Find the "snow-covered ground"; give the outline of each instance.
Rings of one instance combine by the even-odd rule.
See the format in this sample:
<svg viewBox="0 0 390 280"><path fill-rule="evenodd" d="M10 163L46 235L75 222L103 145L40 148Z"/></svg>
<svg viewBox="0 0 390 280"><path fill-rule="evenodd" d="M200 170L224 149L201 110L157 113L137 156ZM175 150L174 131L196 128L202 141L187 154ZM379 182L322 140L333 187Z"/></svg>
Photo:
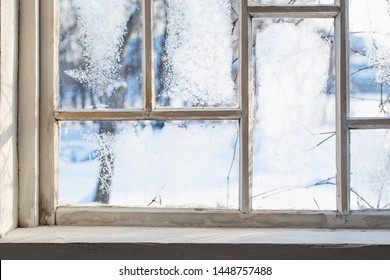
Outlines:
<svg viewBox="0 0 390 280"><path fill-rule="evenodd" d="M232 121L214 122L193 122L166 122L162 129L153 129L151 122L144 122L142 126L139 122L122 122L117 135L110 145L114 146L115 161L113 175L113 183L110 203L114 205L123 205L145 207L155 200L150 206L161 207L201 207L238 208L238 165L237 122ZM70 157L62 154L60 165L60 204L68 204L90 203L94 199L99 171L99 159L89 160L99 147L93 142L82 139L97 130L97 125L90 123L85 124L89 130L80 131L77 126L70 124L63 124L61 146L61 151L76 149L84 146L84 150L76 153L84 153L86 161L78 160L73 161Z"/></svg>

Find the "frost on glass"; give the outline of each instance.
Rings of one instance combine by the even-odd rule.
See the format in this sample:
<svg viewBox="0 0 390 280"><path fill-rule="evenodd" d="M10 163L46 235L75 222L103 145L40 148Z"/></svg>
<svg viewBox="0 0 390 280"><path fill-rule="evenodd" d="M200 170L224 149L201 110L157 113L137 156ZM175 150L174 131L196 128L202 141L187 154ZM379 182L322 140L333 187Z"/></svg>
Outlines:
<svg viewBox="0 0 390 280"><path fill-rule="evenodd" d="M333 37L333 21L314 19L266 19L254 21L256 79L254 143L253 179L253 208L258 209L335 209L335 177L336 173L335 160L335 135L334 58L332 49Z"/></svg>
<svg viewBox="0 0 390 280"><path fill-rule="evenodd" d="M388 117L390 112L390 3L386 0L350 0L350 89L351 93L350 102L350 114L354 117Z"/></svg>
<svg viewBox="0 0 390 280"><path fill-rule="evenodd" d="M283 4L294 5L313 5L330 4L334 4L334 0L252 0L252 3L255 4L274 4L279 5Z"/></svg>
<svg viewBox="0 0 390 280"><path fill-rule="evenodd" d="M219 208L238 208L238 144L238 124L234 121L172 121L157 125L155 122L144 122L131 121L127 122L116 122L115 133L106 132L110 129L101 130L102 126L111 127L113 122L65 122L61 124L59 188L59 205L83 205L104 204L124 206L147 207Z"/></svg>
<svg viewBox="0 0 390 280"><path fill-rule="evenodd" d="M374 209L390 209L390 130L379 129L377 130L351 130L351 210Z"/></svg>
<svg viewBox="0 0 390 280"><path fill-rule="evenodd" d="M91 109L140 107L142 102L142 43L141 0L118 0L114 1L98 0L60 0L60 43L59 47L60 77L60 107L66 109Z"/></svg>
<svg viewBox="0 0 390 280"><path fill-rule="evenodd" d="M156 70L155 85L157 106L183 107L228 107L237 106L237 88L238 4L238 0L154 0L154 7L155 64Z"/></svg>

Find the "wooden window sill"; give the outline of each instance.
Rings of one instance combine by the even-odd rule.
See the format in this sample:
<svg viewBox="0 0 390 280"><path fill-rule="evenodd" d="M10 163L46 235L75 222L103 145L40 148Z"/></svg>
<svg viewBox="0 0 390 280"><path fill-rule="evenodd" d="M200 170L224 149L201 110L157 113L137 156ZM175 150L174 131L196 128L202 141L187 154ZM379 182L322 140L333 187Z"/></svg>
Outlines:
<svg viewBox="0 0 390 280"><path fill-rule="evenodd" d="M340 229L336 230L320 229L293 229L219 228L172 228L142 227L75 227L51 226L53 227L19 228L7 234L0 242L0 259L7 259L388 259L390 255L390 230L362 230Z"/></svg>

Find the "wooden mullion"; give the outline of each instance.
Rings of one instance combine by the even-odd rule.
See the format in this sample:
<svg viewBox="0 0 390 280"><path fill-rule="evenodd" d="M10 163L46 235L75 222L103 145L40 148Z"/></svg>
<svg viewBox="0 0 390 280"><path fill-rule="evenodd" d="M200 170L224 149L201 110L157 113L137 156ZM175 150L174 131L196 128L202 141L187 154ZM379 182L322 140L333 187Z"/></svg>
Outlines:
<svg viewBox="0 0 390 280"><path fill-rule="evenodd" d="M154 108L154 91L153 50L153 0L143 0L143 76L144 98L144 108L147 112Z"/></svg>
<svg viewBox="0 0 390 280"><path fill-rule="evenodd" d="M40 225L55 225L55 212L57 204L58 184L58 168L59 142L58 144L59 131L58 122L53 118L54 110L58 105L59 79L59 53L59 0L40 0L40 31L40 108L39 113L40 125L39 123L40 131L39 135L40 149L39 183L40 187L39 194Z"/></svg>
<svg viewBox="0 0 390 280"><path fill-rule="evenodd" d="M246 214L251 211L252 171L252 144L250 114L251 116L251 105L250 107L252 97L250 93L249 82L250 78L249 71L251 56L249 50L250 42L249 33L250 35L249 29L251 25L250 18L248 11L247 1L241 1L240 4L239 14L240 24L240 39L239 62L239 90L241 102L242 113L242 117L240 121L240 190L239 197L240 209L242 213Z"/></svg>
<svg viewBox="0 0 390 280"><path fill-rule="evenodd" d="M36 227L39 223L39 0L31 0L29 1L20 1L19 57L19 82L18 134L19 188L19 226L24 227Z"/></svg>
<svg viewBox="0 0 390 280"><path fill-rule="evenodd" d="M349 109L349 47L348 24L348 4L349 0L338 0L337 3L340 4L340 13L335 19L335 41L336 63L336 153L337 175L337 208L340 213L345 214L349 213L350 209L350 132L347 124L347 120Z"/></svg>

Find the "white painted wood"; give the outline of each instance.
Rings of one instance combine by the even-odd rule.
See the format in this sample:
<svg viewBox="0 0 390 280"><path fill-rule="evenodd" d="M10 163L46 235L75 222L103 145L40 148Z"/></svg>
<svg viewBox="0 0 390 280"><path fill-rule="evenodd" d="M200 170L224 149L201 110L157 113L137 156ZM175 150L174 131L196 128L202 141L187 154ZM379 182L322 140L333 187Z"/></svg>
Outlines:
<svg viewBox="0 0 390 280"><path fill-rule="evenodd" d="M153 6L153 0L144 0L143 3L143 63L144 101L144 107L147 112L154 108L155 99L154 95L154 78L153 71L154 67L153 62Z"/></svg>
<svg viewBox="0 0 390 280"><path fill-rule="evenodd" d="M174 209L148 208L88 207L58 207L56 219L56 224L63 226L133 226L168 227L228 227L241 228L299 228L368 229L390 229L390 211L355 211L344 215L334 211L252 211L248 214L244 214L237 210L193 209Z"/></svg>
<svg viewBox="0 0 390 280"><path fill-rule="evenodd" d="M252 182L251 178L252 168L252 148L251 150L252 143L250 133L251 133L250 112L252 108L250 107L252 97L249 88L249 68L251 57L249 53L249 35L250 19L248 13L247 1L241 1L239 7L240 40L239 57L239 92L242 111L242 117L240 121L239 135L240 159L240 173L239 202L241 213L249 213L251 210L251 188Z"/></svg>
<svg viewBox="0 0 390 280"><path fill-rule="evenodd" d="M341 229L337 230L315 229L290 229L270 228L264 229L244 228L173 228L139 227L83 227L57 226L55 227L41 227L29 229L18 229L10 233L4 240L0 240L0 243L116 243L148 243L173 244L181 243L230 244L334 244L344 245L345 244L354 244L358 245L369 244L390 244L390 230L359 230Z"/></svg>
<svg viewBox="0 0 390 280"><path fill-rule="evenodd" d="M59 0L41 0L40 3L40 67L40 120L40 164L39 168L40 172L40 224L45 225L53 225L55 222L55 211L57 198L58 178L58 124L54 118L54 110L57 106L58 101L59 83L58 51L59 39Z"/></svg>
<svg viewBox="0 0 390 280"><path fill-rule="evenodd" d="M280 5L276 6L257 5L259 6L249 6L248 9L249 14L254 17L277 18L281 17L290 18L332 18L336 16L340 11L340 7L337 5L330 5L308 6L310 5L302 6L290 5L284 6Z"/></svg>
<svg viewBox="0 0 390 280"><path fill-rule="evenodd" d="M339 212L345 214L349 212L350 198L350 142L350 134L347 124L347 120L349 109L349 52L348 19L348 0L338 0L337 2L340 6L340 13L335 19L335 46L336 62L335 66L336 76L336 153L337 175L336 181L337 187L337 208Z"/></svg>
<svg viewBox="0 0 390 280"><path fill-rule="evenodd" d="M351 118L347 120L347 124L350 129L389 129L390 127L390 118Z"/></svg>
<svg viewBox="0 0 390 280"><path fill-rule="evenodd" d="M79 120L153 120L220 120L224 119L229 120L238 120L241 116L241 109L156 109L152 111L134 110L114 110L116 111L96 110L70 111L66 110L58 110L54 113L54 117L58 120L64 121Z"/></svg>
<svg viewBox="0 0 390 280"><path fill-rule="evenodd" d="M0 5L1 14L0 18L1 42L0 49L1 53L0 68L0 75L1 79L0 86L0 238L9 231L16 227L18 218L17 210L18 206L18 170L17 147L17 114L18 112L17 99L18 54L18 5L19 1L15 0L1 1Z"/></svg>
<svg viewBox="0 0 390 280"><path fill-rule="evenodd" d="M39 0L32 0L28 1L21 1L19 10L20 14L19 45L19 89L18 100L19 104L18 131L19 180L19 226L24 227L33 227L39 225L39 212L38 197L39 187L38 183L39 173Z"/></svg>

